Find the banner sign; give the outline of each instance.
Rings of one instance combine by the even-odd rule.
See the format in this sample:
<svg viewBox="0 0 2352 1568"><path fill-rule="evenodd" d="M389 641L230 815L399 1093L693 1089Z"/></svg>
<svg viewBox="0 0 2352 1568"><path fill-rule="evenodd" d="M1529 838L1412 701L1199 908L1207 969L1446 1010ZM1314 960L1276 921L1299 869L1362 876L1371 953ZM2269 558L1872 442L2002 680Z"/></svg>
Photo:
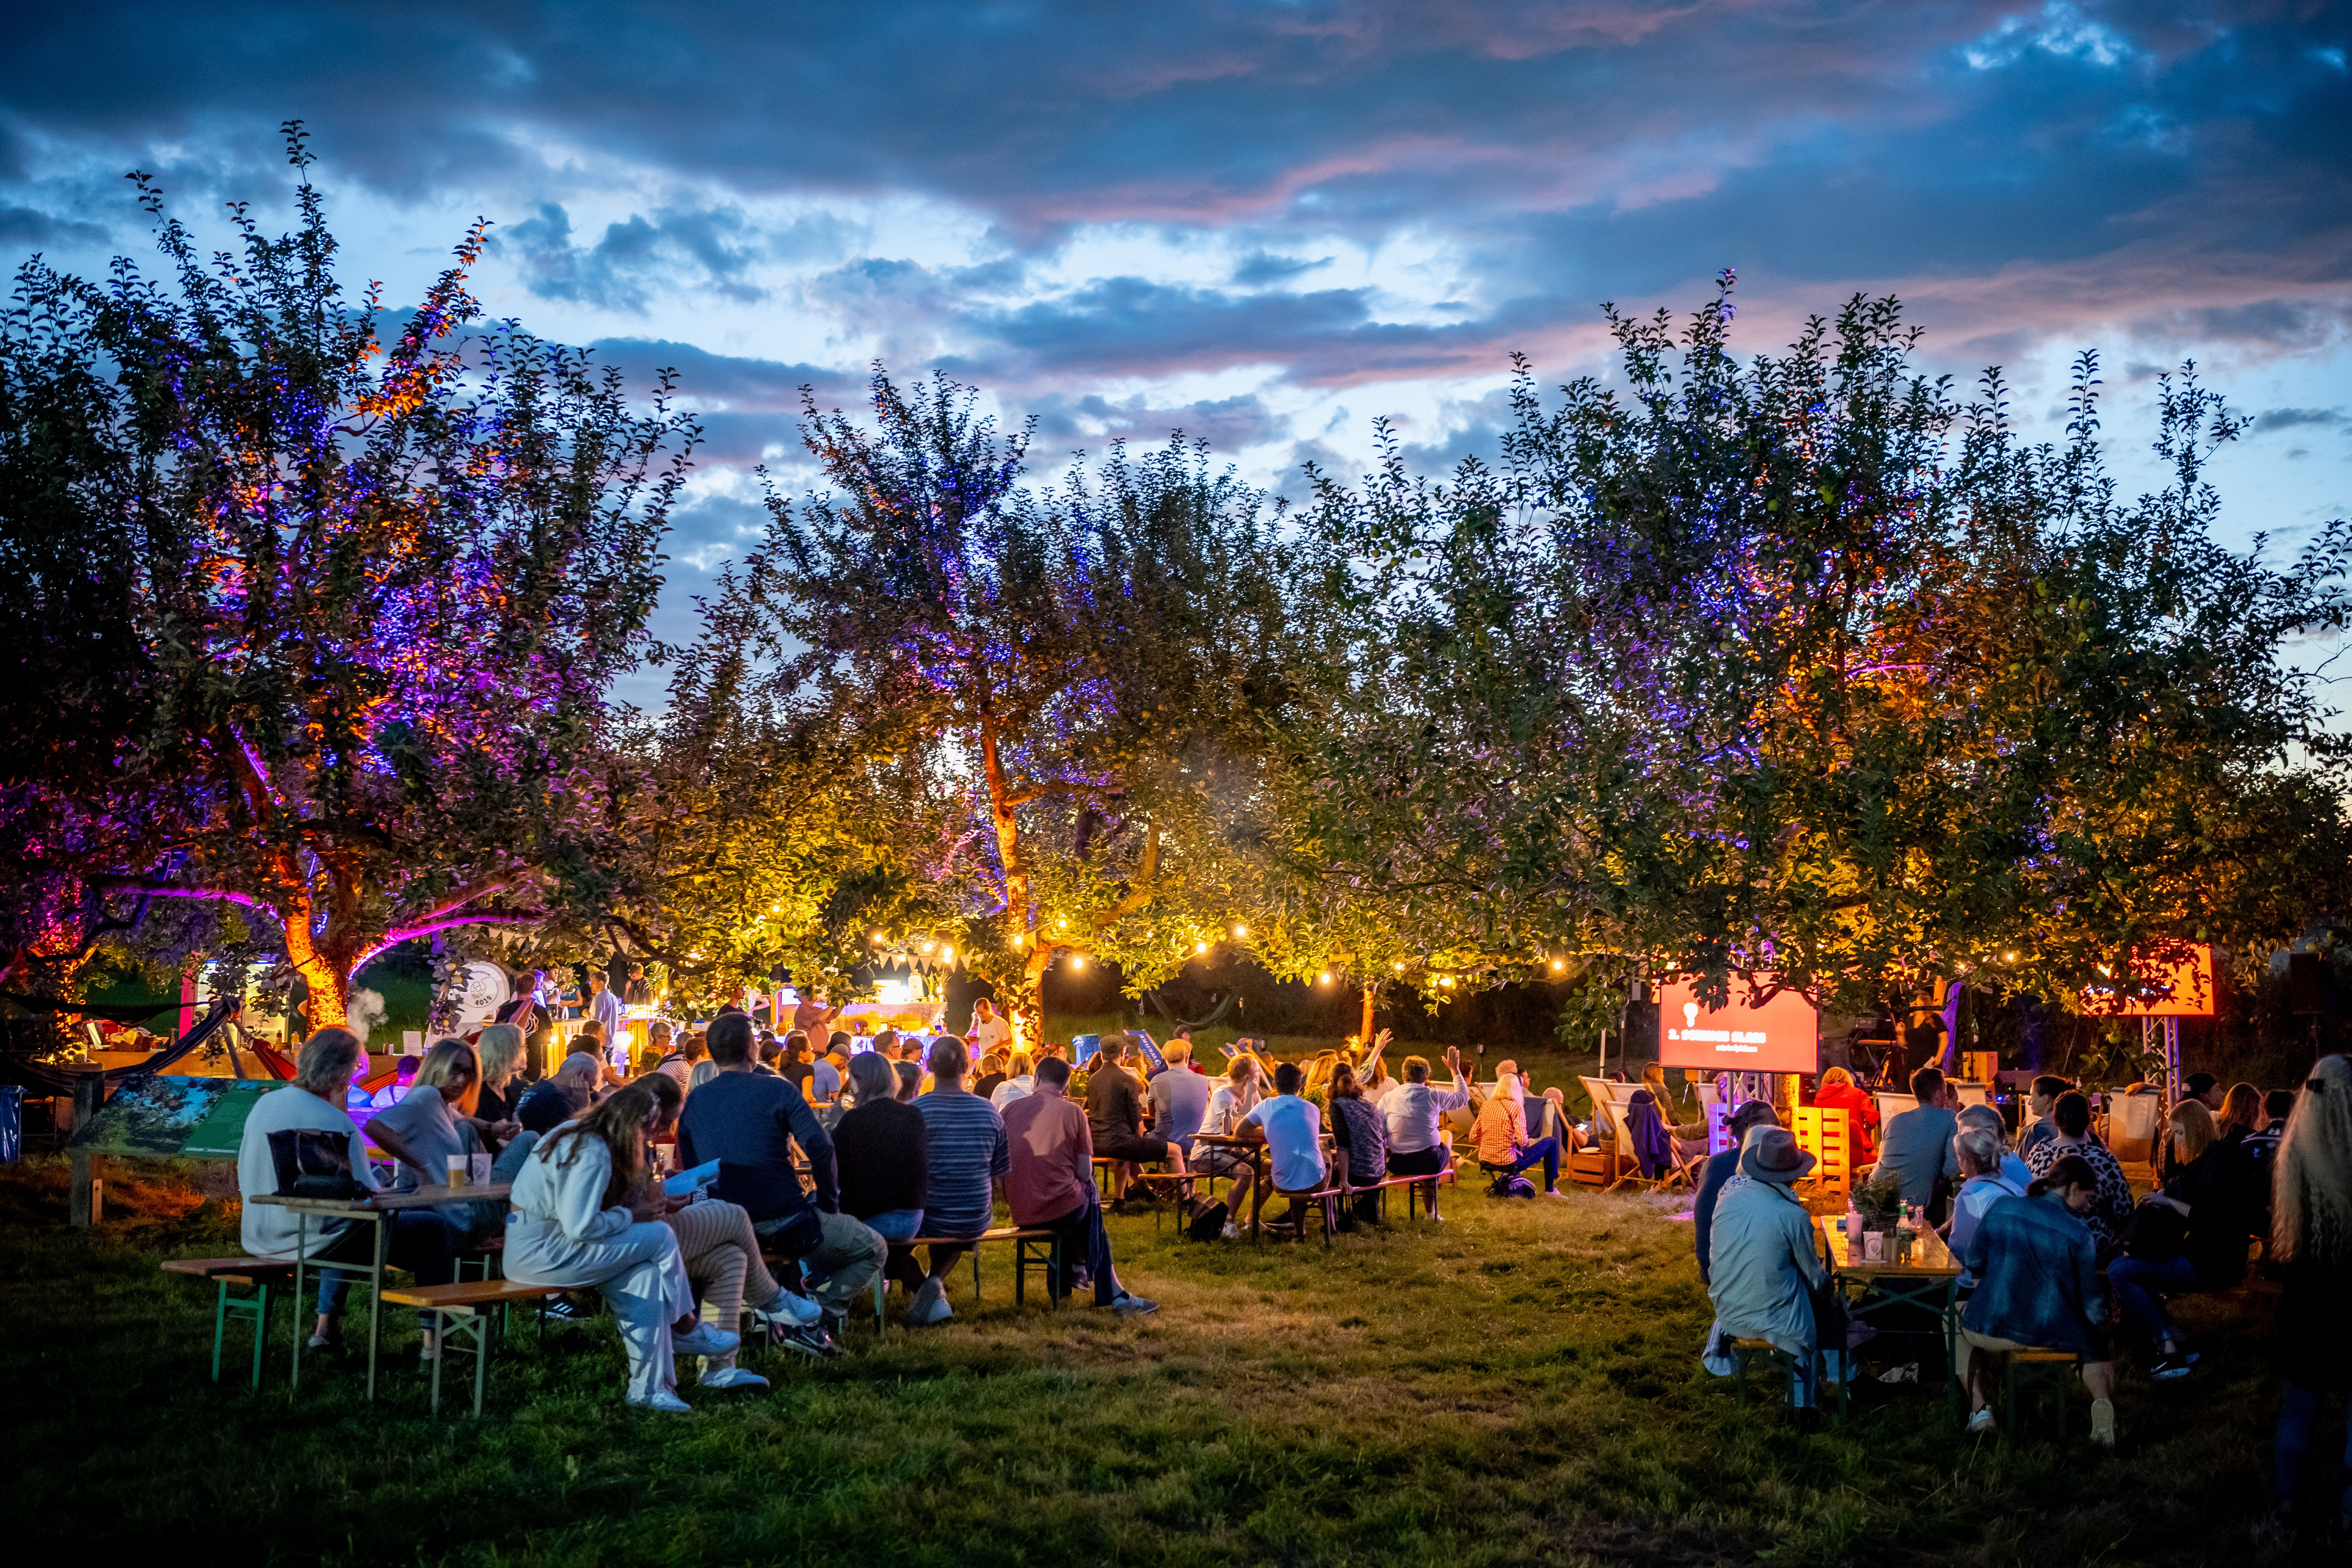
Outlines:
<svg viewBox="0 0 2352 1568"><path fill-rule="evenodd" d="M1719 1071L1811 1073L1818 1070L1819 1012L1801 993L1780 991L1759 1007L1747 1005L1745 983L1734 978L1726 1007L1710 1010L1698 1000L1693 982L1678 979L1659 986L1660 1040L1658 1060L1667 1068L1700 1068L1711 1074Z"/></svg>

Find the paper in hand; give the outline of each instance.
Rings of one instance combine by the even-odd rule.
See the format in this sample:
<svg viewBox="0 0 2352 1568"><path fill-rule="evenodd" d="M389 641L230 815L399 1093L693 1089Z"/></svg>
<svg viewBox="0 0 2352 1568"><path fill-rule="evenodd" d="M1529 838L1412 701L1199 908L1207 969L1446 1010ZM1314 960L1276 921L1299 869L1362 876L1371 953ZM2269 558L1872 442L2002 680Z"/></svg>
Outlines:
<svg viewBox="0 0 2352 1568"><path fill-rule="evenodd" d="M691 1169L680 1172L667 1178L664 1184L665 1193L672 1198L698 1194L708 1188L717 1178L719 1169L719 1162L712 1160Z"/></svg>

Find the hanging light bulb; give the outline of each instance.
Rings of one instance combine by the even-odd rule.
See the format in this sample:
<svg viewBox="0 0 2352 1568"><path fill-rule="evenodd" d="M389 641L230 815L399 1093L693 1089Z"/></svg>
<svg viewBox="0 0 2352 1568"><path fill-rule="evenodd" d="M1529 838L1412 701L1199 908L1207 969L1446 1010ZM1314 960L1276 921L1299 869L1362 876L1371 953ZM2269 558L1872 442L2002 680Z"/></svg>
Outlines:
<svg viewBox="0 0 2352 1568"><path fill-rule="evenodd" d="M1248 931L1245 925L1237 924L1234 929L1236 938L1246 938Z"/></svg>
<svg viewBox="0 0 2352 1568"><path fill-rule="evenodd" d="M1057 928L1066 930L1068 925L1068 921L1065 918L1057 919Z"/></svg>
<svg viewBox="0 0 2352 1568"><path fill-rule="evenodd" d="M1080 954L1073 954L1071 960L1072 969L1083 969L1086 965L1086 961L1084 956Z"/></svg>
<svg viewBox="0 0 2352 1568"><path fill-rule="evenodd" d="M1329 972L1324 972L1318 977L1318 984L1327 985L1331 984L1333 977Z"/></svg>
<svg viewBox="0 0 2352 1568"><path fill-rule="evenodd" d="M942 953L942 962L947 964L952 965L954 962L954 950L950 947L947 947Z"/></svg>
<svg viewBox="0 0 2352 1568"><path fill-rule="evenodd" d="M1209 952L1210 944L1204 941L1196 942L1196 952L1203 954Z"/></svg>

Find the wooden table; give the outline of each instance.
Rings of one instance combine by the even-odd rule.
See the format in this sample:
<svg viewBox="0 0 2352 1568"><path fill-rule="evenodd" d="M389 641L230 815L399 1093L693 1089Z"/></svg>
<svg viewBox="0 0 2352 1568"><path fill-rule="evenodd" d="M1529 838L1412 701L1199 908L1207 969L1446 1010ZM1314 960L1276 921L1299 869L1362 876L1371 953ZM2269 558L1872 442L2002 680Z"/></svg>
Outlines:
<svg viewBox="0 0 2352 1568"><path fill-rule="evenodd" d="M291 1385L298 1389L302 1352L309 1335L303 1318L303 1277L307 1268L332 1268L356 1272L352 1266L307 1260L307 1228L310 1216L367 1221L374 1226L372 1259L368 1271L371 1303L367 1391L369 1400L374 1398L380 1335L381 1295L390 1238L386 1217L398 1213L453 1202L507 1199L512 1184L484 1184L456 1187L445 1185L422 1186L405 1193L382 1189L364 1198L337 1199L262 1194L247 1200L255 1204L285 1207L298 1214L298 1243L293 1296L295 1306Z"/></svg>
<svg viewBox="0 0 2352 1568"><path fill-rule="evenodd" d="M1935 1314L1945 1329L1948 1405L1958 1415L1959 1390L1950 1370L1958 1331L1958 1287L1963 1270L1941 1237L1930 1229L1915 1234L1910 1259L1899 1263L1893 1258L1894 1237L1889 1233L1886 1258L1878 1261L1858 1259L1859 1238L1848 1238L1843 1215L1815 1215L1824 1264L1840 1288L1858 1286L1876 1296L1865 1305L1848 1290L1849 1312L1863 1321L1893 1307L1912 1306L1923 1308Z"/></svg>

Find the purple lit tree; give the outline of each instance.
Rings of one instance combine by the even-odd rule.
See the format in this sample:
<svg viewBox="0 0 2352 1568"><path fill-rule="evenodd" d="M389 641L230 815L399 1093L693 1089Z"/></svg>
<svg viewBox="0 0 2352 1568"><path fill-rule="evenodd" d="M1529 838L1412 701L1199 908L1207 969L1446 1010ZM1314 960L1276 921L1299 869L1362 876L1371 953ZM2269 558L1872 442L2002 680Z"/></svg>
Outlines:
<svg viewBox="0 0 2352 1568"><path fill-rule="evenodd" d="M121 259L102 283L26 264L0 331L0 569L21 597L6 634L17 678L0 700L11 743L0 782L0 853L35 894L5 906L15 973L50 967L162 900L236 911L308 981L313 1023L341 1021L352 973L394 943L471 923L532 922L603 901L613 753L604 689L636 656L694 427L667 405L667 380L637 409L615 373L481 314L466 284L482 226L388 340L375 289L345 293L319 194L302 174L297 231L271 240L234 204L237 249L205 257L145 176L134 176L172 273L158 282ZM308 171L299 125L288 126L290 162Z"/></svg>

